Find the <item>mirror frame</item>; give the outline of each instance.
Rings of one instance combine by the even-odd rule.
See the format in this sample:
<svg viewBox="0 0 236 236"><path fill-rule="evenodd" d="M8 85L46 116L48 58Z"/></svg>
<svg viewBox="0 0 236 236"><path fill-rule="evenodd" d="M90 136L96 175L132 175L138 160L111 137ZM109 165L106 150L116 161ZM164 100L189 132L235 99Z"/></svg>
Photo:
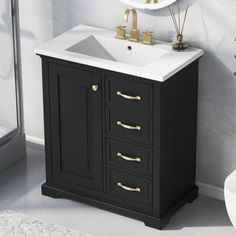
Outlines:
<svg viewBox="0 0 236 236"><path fill-rule="evenodd" d="M142 3L136 2L132 0L120 0L121 2L138 9L151 10L155 10L164 8L174 3L179 0L168 0L162 1L158 3L152 3L148 4L146 3ZM142 0L144 1L146 0Z"/></svg>

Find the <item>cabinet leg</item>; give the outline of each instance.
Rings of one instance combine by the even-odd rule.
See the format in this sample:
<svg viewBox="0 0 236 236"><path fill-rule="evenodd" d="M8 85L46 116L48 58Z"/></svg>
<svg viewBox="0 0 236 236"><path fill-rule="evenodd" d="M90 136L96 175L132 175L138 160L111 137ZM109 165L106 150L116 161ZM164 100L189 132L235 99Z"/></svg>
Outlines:
<svg viewBox="0 0 236 236"><path fill-rule="evenodd" d="M48 188L46 184L43 184L41 187L42 196L43 195L56 199L63 197L60 195L60 194L55 191L53 191L53 189Z"/></svg>
<svg viewBox="0 0 236 236"><path fill-rule="evenodd" d="M161 230L169 223L169 219L170 218L166 217L161 219L157 218L155 221L154 219L148 220L144 222L146 226L157 229Z"/></svg>
<svg viewBox="0 0 236 236"><path fill-rule="evenodd" d="M44 194L43 192L43 195L56 199L62 198L61 197L61 196L57 194Z"/></svg>
<svg viewBox="0 0 236 236"><path fill-rule="evenodd" d="M194 203L192 202L198 198L198 189L197 187L191 196L190 194L190 196L187 201L187 202L191 204L192 203Z"/></svg>

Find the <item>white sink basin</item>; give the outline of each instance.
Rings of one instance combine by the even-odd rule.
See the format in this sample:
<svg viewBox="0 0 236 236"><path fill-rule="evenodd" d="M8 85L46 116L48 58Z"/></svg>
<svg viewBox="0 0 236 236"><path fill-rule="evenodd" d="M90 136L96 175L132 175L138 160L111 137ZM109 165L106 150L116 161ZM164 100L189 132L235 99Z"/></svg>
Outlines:
<svg viewBox="0 0 236 236"><path fill-rule="evenodd" d="M161 82L163 82L182 69L203 55L203 50L192 48L185 52L177 52L172 50L170 43L157 41L155 45L151 46L140 43L131 42L127 40L119 40L115 38L115 32L108 30L93 27L84 25L80 25L64 33L39 47L34 51L40 55L55 58L62 60L95 67L136 76Z"/></svg>
<svg viewBox="0 0 236 236"><path fill-rule="evenodd" d="M130 43L126 41L114 39L103 37L98 37L92 35L77 43L71 47L67 49L69 51L103 59L109 60L132 65L137 66L144 66L157 59L168 52L167 50L135 43Z"/></svg>

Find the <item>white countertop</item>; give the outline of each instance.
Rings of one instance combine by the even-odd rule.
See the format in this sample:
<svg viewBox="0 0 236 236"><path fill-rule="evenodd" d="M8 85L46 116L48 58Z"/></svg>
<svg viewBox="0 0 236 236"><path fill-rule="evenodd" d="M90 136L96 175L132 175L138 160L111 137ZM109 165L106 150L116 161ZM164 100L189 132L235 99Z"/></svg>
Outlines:
<svg viewBox="0 0 236 236"><path fill-rule="evenodd" d="M35 53L37 54L55 58L91 66L108 70L132 75L136 76L161 82L163 82L182 69L200 57L204 54L203 50L194 48L190 48L188 51L182 52L173 51L169 43L157 41L157 42L154 46L145 45L145 47L157 47L160 49L167 50L168 52L162 56L143 66L136 66L132 65L108 60L96 57L89 56L69 51L67 49L86 38L92 35L110 38L110 39L119 40L114 38L116 32L84 25L80 25L47 42L35 49ZM137 43L130 42L126 39L127 46L131 45L135 46Z"/></svg>

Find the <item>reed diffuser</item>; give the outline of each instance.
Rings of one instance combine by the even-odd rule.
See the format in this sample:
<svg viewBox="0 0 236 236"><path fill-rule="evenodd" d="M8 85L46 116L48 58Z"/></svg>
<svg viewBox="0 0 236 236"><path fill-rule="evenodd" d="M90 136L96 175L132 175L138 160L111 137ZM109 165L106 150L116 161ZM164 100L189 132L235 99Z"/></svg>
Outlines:
<svg viewBox="0 0 236 236"><path fill-rule="evenodd" d="M176 32L176 38L172 43L172 48L175 50L180 51L184 51L188 49L189 47L188 41L184 40L183 33L186 20L188 12L189 6L189 4L187 7L185 11L184 19L182 23L181 22L180 5L179 3L178 5L178 16L176 17L174 10L169 7L169 9L172 19Z"/></svg>

